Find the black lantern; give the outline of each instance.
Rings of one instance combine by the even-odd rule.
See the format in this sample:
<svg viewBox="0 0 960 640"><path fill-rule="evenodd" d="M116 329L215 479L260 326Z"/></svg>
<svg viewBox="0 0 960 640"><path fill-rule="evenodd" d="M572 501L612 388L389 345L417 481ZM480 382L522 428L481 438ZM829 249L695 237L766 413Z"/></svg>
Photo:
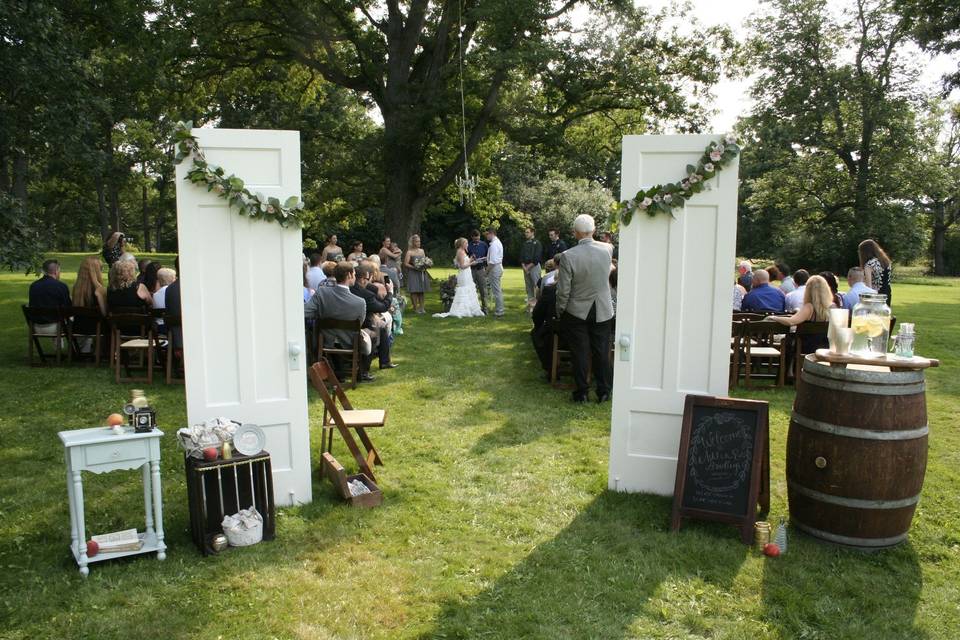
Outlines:
<svg viewBox="0 0 960 640"><path fill-rule="evenodd" d="M156 426L156 418L155 411L149 407L137 408L132 416L135 432L138 433L151 432Z"/></svg>

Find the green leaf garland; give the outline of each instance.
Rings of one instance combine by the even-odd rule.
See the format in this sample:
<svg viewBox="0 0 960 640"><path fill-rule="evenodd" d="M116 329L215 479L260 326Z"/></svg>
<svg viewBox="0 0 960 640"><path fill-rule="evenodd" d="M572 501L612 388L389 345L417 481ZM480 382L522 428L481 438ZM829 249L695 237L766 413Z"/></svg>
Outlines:
<svg viewBox="0 0 960 640"><path fill-rule="evenodd" d="M643 211L653 218L660 212L674 216L673 209L680 207L695 194L709 188L706 183L737 157L740 152L736 137L729 133L722 139L707 146L697 165L686 165L686 177L675 183L659 184L646 190L640 189L635 196L619 204L618 218L621 224L629 225L636 211Z"/></svg>
<svg viewBox="0 0 960 640"><path fill-rule="evenodd" d="M185 179L196 185L207 187L208 192L213 192L225 200L242 215L253 218L276 222L285 227L289 225L303 226L303 202L296 196L292 196L281 202L278 198L266 196L260 192L252 193L245 187L242 179L232 174L226 175L223 168L207 162L201 149L191 132L193 127L192 122L178 122L175 128L173 138L176 153L174 163L179 164L192 155L193 163Z"/></svg>

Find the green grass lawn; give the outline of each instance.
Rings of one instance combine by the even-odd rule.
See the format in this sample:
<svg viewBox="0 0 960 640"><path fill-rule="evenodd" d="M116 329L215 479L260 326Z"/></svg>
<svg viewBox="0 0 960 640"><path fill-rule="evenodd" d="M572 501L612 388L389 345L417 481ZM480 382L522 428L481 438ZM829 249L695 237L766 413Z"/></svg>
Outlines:
<svg viewBox="0 0 960 640"><path fill-rule="evenodd" d="M786 557L768 562L741 544L734 528L692 522L678 534L669 533L670 499L606 492L610 404L575 406L541 379L529 343L520 270L507 270L507 319L444 320L410 316L394 353L400 366L350 394L356 406L388 408L389 426L374 437L386 465L378 472L386 502L374 510L353 510L339 503L330 484L314 479L314 503L280 511L276 541L203 559L190 542L182 458L171 434L186 421L183 388L156 384L147 391L164 430L162 474L168 559L160 563L153 556L93 565L89 578L82 580L69 553L68 514L59 430L95 426L124 403L129 388L114 385L106 368L28 368L21 310L30 278L0 274L0 638L545 638L958 638L960 632L960 436L955 425L960 405L960 280L919 280L896 286L897 317L918 324L920 354L941 358L943 367L929 372L930 450L926 484L908 544L871 555L829 547L794 533ZM102 532L140 524L142 494L135 471L85 478L88 532ZM762 389L737 394L771 402L773 518L786 514L785 443L793 392ZM311 393L312 463L319 461L320 399ZM74 274L80 256L67 256L65 270ZM338 439L333 452L346 463L345 449ZM431 311L439 310L438 291L428 297Z"/></svg>

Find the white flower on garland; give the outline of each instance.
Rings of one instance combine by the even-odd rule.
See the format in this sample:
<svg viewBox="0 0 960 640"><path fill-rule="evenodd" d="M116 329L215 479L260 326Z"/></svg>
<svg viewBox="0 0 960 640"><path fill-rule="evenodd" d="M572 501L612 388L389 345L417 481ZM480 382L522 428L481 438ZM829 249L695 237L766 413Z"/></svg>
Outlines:
<svg viewBox="0 0 960 640"><path fill-rule="evenodd" d="M719 162L722 158L722 152L717 150L714 150L710 152L709 156L711 161L715 162Z"/></svg>
<svg viewBox="0 0 960 640"><path fill-rule="evenodd" d="M646 210L652 203L653 205L653 200L649 197L644 197L642 201L638 204L638 208Z"/></svg>
<svg viewBox="0 0 960 640"><path fill-rule="evenodd" d="M701 177L697 174L692 174L689 178L690 185L691 184L695 184L701 181Z"/></svg>
<svg viewBox="0 0 960 640"><path fill-rule="evenodd" d="M712 163L708 163L704 165L704 170L707 172L713 172L715 167Z"/></svg>
<svg viewBox="0 0 960 640"><path fill-rule="evenodd" d="M673 198L671 194L665 194L663 197L663 202L667 203L668 204L672 202Z"/></svg>
<svg viewBox="0 0 960 640"><path fill-rule="evenodd" d="M737 138L735 134L729 134L725 136L724 140L726 144L737 144Z"/></svg>

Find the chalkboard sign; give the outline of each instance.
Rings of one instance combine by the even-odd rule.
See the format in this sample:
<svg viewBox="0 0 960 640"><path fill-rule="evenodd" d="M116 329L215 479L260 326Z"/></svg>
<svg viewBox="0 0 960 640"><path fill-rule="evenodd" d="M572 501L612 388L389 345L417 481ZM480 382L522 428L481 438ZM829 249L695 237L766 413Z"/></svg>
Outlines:
<svg viewBox="0 0 960 640"><path fill-rule="evenodd" d="M707 396L686 396L678 460L671 528L676 531L685 517L733 523L740 527L742 541L751 544L758 502L765 513L769 508L769 473L768 404L764 402Z"/></svg>

